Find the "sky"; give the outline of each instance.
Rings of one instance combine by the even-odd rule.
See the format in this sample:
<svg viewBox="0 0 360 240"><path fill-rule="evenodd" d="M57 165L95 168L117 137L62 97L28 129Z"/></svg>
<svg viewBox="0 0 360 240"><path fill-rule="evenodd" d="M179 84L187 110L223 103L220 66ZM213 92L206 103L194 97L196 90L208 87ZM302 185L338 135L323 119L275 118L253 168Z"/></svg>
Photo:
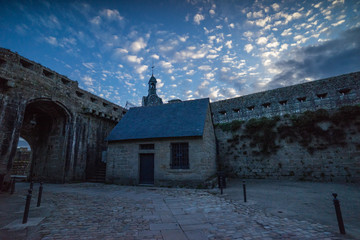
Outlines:
<svg viewBox="0 0 360 240"><path fill-rule="evenodd" d="M304 1L295 0L269 1L224 0L220 1L177 0L87 1L39 1L35 0L19 1L0 0L0 47L6 48L43 65L78 82L80 87L124 107L127 101L140 107L142 97L147 95L148 84L152 71L157 80L157 93L166 102L172 99L188 100L209 97L211 101L215 101L343 74L360 71L360 0L340 0Z"/></svg>

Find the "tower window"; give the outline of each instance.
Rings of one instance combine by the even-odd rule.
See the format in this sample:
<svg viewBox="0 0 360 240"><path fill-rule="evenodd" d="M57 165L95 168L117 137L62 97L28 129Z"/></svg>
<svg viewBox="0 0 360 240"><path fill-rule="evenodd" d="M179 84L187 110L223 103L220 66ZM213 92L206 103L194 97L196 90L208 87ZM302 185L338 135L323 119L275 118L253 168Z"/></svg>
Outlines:
<svg viewBox="0 0 360 240"><path fill-rule="evenodd" d="M286 105L287 104L287 100L283 100L278 102L282 105Z"/></svg>
<svg viewBox="0 0 360 240"><path fill-rule="evenodd" d="M306 101L306 97L300 97L296 99L300 102L305 102Z"/></svg>
<svg viewBox="0 0 360 240"><path fill-rule="evenodd" d="M321 94L317 94L317 97L321 99L325 98L327 95L327 93L323 93Z"/></svg>
<svg viewBox="0 0 360 240"><path fill-rule="evenodd" d="M271 104L271 103L268 102L261 105L265 108L269 108Z"/></svg>
<svg viewBox="0 0 360 240"><path fill-rule="evenodd" d="M351 90L352 89L346 88L339 90L338 92L343 95L344 95L348 94Z"/></svg>

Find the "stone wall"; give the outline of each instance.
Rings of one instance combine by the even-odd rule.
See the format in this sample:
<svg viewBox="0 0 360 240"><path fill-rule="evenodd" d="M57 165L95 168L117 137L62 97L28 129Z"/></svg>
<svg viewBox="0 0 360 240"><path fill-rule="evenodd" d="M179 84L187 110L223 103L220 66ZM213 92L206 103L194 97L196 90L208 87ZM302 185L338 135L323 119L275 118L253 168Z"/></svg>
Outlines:
<svg viewBox="0 0 360 240"><path fill-rule="evenodd" d="M106 181L111 183L132 184L139 184L139 154L144 153L154 153L154 184L160 186L165 186L172 185L176 186L185 185L198 186L204 184L204 182L215 175L216 171L216 147L214 131L209 108L205 124L203 137L191 138L182 138L162 139L146 140L111 142L108 145L107 160ZM173 169L170 167L171 155L171 143L189 142L189 169ZM154 144L154 150L140 150L139 144Z"/></svg>
<svg viewBox="0 0 360 240"><path fill-rule="evenodd" d="M279 117L253 119L245 122L237 121L230 123L217 124L215 129L219 147L219 155L220 165L231 177L252 178L264 178L321 181L352 182L360 182L360 105L344 107L333 111L321 110L295 115L286 115Z"/></svg>
<svg viewBox="0 0 360 240"><path fill-rule="evenodd" d="M30 150L26 148L17 148L16 154L14 160L12 171L12 175L19 175L28 176L30 170L31 156L31 150Z"/></svg>
<svg viewBox="0 0 360 240"><path fill-rule="evenodd" d="M106 149L105 138L127 110L78 87L78 82L74 81L39 64L6 49L0 48L0 177L0 186L3 179L8 177L11 171L19 137L23 137L30 145L33 152L33 177L54 182L83 181L89 176L95 173L97 166L101 161L101 152Z"/></svg>
<svg viewBox="0 0 360 240"><path fill-rule="evenodd" d="M235 98L225 100L211 103L214 123L230 122L234 120L248 120L252 118L279 116L296 113L302 113L309 110L314 111L318 109L336 109L342 106L355 104L360 102L360 72L357 72L343 75L305 83L257 93Z"/></svg>

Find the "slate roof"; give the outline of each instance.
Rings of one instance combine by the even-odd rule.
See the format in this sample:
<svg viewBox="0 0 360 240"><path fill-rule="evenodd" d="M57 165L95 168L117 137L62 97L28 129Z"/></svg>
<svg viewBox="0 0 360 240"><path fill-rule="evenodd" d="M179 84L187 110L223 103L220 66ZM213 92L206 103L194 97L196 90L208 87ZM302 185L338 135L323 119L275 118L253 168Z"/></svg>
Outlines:
<svg viewBox="0 0 360 240"><path fill-rule="evenodd" d="M147 107L139 107L131 108L110 133L107 139L109 141L114 141L156 138L179 137L202 136L203 134L207 110L209 106L209 101L208 97L203 99L193 100Z"/></svg>

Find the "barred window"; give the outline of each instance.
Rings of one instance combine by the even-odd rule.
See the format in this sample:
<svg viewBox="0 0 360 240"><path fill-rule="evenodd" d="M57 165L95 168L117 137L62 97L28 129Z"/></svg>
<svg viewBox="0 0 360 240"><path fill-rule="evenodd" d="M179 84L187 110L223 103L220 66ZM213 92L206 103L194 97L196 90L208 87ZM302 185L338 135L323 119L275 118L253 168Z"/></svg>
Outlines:
<svg viewBox="0 0 360 240"><path fill-rule="evenodd" d="M189 144L187 143L171 143L171 168L176 169L188 169L189 167L189 153L188 148L189 150Z"/></svg>

